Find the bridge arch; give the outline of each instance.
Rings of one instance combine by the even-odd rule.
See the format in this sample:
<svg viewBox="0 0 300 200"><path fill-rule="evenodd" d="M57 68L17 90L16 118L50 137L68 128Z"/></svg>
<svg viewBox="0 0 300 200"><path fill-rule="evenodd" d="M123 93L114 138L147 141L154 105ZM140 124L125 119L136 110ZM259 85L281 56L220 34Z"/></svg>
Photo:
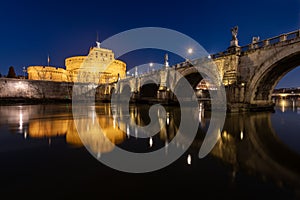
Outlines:
<svg viewBox="0 0 300 200"><path fill-rule="evenodd" d="M196 91L197 87L201 81L204 81L206 85L207 84L209 83L212 87L214 85L218 87L222 84L220 73L217 69L217 68L214 62L211 62L210 60L206 61L207 62L199 60L194 63L196 65L194 66L191 64L190 66L179 69L178 68L178 72L182 75L182 79L186 79L195 91L198 98L204 97L209 98L210 94L207 90L204 96L203 96L202 92ZM181 80L177 80L177 83L175 87L175 91L179 89L180 89ZM182 95L186 95L187 94L181 93Z"/></svg>
<svg viewBox="0 0 300 200"><path fill-rule="evenodd" d="M191 87L195 89L195 88L199 82L203 79L202 75L200 74L198 70L193 67L189 67L187 68L186 68L181 71L180 72L183 77L181 78L184 78L188 80L188 81L191 85Z"/></svg>
<svg viewBox="0 0 300 200"><path fill-rule="evenodd" d="M140 90L140 95L142 99L145 98L150 99L148 98L156 99L157 97L157 92L159 88L159 85L153 81L151 80L147 80L149 81L144 82L141 87Z"/></svg>
<svg viewBox="0 0 300 200"><path fill-rule="evenodd" d="M272 103L271 96L273 91L275 87L282 78L289 72L298 66L300 66L300 45L295 44L287 48L283 48L275 53L270 55L267 59L263 60L257 69L253 74L253 75L250 79L248 86L247 84L247 89L248 93L245 94L245 101L251 104L259 104L264 103L268 104Z"/></svg>

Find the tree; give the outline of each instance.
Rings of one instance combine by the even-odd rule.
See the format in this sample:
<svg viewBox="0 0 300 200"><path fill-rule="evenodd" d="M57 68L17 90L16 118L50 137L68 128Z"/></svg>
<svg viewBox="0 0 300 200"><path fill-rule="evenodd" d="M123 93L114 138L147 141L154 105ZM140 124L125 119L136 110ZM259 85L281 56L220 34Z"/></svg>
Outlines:
<svg viewBox="0 0 300 200"><path fill-rule="evenodd" d="M16 78L16 74L13 66L10 66L9 69L8 73L7 78Z"/></svg>

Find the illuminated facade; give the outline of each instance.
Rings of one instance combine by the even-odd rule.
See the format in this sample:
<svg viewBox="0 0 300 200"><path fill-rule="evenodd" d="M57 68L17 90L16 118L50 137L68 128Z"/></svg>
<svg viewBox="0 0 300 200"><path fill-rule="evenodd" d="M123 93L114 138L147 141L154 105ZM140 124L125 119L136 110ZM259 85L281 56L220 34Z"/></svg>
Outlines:
<svg viewBox="0 0 300 200"><path fill-rule="evenodd" d="M105 83L109 83L116 82L120 78L124 78L126 75L126 64L122 61L114 59L114 54L111 50L99 47L101 43L97 42L97 46L90 49L88 56L78 56L70 57L65 59L65 65L66 69L53 67L54 66L29 66L27 69L28 79L33 80L42 80L64 82L90 82L98 84Z"/></svg>

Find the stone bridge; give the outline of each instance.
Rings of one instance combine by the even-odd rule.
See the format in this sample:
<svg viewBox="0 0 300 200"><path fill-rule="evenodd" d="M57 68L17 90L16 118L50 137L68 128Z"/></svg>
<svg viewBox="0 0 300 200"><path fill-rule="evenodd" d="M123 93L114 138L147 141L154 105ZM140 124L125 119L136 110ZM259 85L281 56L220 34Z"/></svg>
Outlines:
<svg viewBox="0 0 300 200"><path fill-rule="evenodd" d="M252 43L245 46L239 46L236 37L232 39L230 47L226 51L208 56L214 62L218 69L219 76L225 88L227 99L227 109L231 112L235 112L273 109L272 94L275 87L282 77L290 71L300 65L300 30L283 34L275 37L263 40L253 40ZM151 102L155 101L168 103L176 101L176 98L172 92L179 88L177 83L180 81L175 72L178 72L187 80L196 91L196 87L203 78L188 60L186 61L172 66L165 66L160 70L140 75L136 73L132 76L127 77L121 80L116 84L98 90L98 94L103 98L103 94L110 95L113 93L121 93L126 91L131 93L131 101L142 101Z"/></svg>

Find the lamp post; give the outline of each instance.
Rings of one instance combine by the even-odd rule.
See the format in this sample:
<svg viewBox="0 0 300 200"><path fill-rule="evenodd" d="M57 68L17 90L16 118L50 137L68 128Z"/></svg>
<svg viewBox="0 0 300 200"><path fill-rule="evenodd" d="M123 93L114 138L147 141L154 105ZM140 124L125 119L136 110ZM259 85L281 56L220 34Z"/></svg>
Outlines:
<svg viewBox="0 0 300 200"><path fill-rule="evenodd" d="M153 62L149 63L149 73L153 72L152 71L153 63L151 63Z"/></svg>
<svg viewBox="0 0 300 200"><path fill-rule="evenodd" d="M187 53L188 55L186 56L191 57L191 55L192 55L194 51L193 48L189 48L187 49ZM186 62L187 62L191 59L188 58L186 58Z"/></svg>
<svg viewBox="0 0 300 200"><path fill-rule="evenodd" d="M23 78L26 79L25 76L26 70L25 66L23 66Z"/></svg>

